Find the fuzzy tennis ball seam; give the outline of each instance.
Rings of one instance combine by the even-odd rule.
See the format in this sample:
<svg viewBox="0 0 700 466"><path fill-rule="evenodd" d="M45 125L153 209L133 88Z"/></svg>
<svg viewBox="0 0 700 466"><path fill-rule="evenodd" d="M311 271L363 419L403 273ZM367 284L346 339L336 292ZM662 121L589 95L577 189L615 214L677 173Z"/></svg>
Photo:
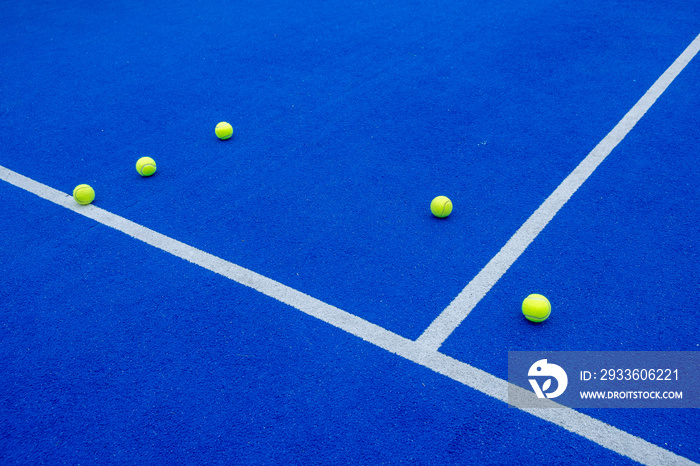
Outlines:
<svg viewBox="0 0 700 466"><path fill-rule="evenodd" d="M526 297L522 304L522 311L525 318L532 322L536 322L537 323L542 322L550 316L551 312L551 304L545 296L538 294L531 294Z"/></svg>
<svg viewBox="0 0 700 466"><path fill-rule="evenodd" d="M452 211L452 203L450 199L445 196L438 196L432 200L430 207L431 211L433 215L439 218L444 218L450 215Z"/></svg>
<svg viewBox="0 0 700 466"><path fill-rule="evenodd" d="M136 164L136 169L139 174L144 177L152 176L156 171L157 167L155 161L150 157L141 157Z"/></svg>
<svg viewBox="0 0 700 466"><path fill-rule="evenodd" d="M87 205L93 202L95 198L95 194L94 189L90 186L86 184L80 184L74 188L73 193L73 197L76 202L82 205Z"/></svg>
<svg viewBox="0 0 700 466"><path fill-rule="evenodd" d="M218 138L222 140L226 140L231 138L233 134L233 129L231 125L227 122L221 122L216 125L215 129L215 133Z"/></svg>

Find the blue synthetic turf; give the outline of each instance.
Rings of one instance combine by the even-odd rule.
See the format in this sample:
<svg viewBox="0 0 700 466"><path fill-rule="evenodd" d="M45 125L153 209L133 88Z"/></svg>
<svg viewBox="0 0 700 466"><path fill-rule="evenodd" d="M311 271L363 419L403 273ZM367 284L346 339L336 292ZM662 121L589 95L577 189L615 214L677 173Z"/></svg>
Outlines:
<svg viewBox="0 0 700 466"><path fill-rule="evenodd" d="M700 3L685 1L576 1L408 2L183 2L22 2L4 1L0 18L0 165L67 193L80 183L91 183L97 194L95 205L280 282L413 340L419 335L700 32ZM629 464L625 458L377 348L252 291L0 182L0 374L0 463L143 463L497 464L501 463ZM505 379L508 350L698 350L698 126L700 64L697 57L443 346L443 352ZM699 462L698 411L601 410L591 415ZM548 295L555 309L544 325L531 325L517 316L521 298L534 291ZM430 216L430 199L447 194L456 206L448 220ZM133 166L141 155L155 158L159 171L151 178L140 178ZM234 125L235 137L222 143L212 129L222 119Z"/></svg>
<svg viewBox="0 0 700 466"><path fill-rule="evenodd" d="M697 133L699 97L692 92L700 72L699 62L693 62L634 130L577 193L442 348L443 352L507 379L507 351L555 350L588 351L698 351L698 261L700 213L698 190L700 167L696 162L700 140ZM700 450L700 440L692 426L699 421L697 411L659 410L598 410L594 416L662 445L666 443L682 454L697 458ZM545 294L554 302L552 316L544 324L536 325L519 318L520 289ZM486 338L473 338L477 334L490 336Z"/></svg>
<svg viewBox="0 0 700 466"><path fill-rule="evenodd" d="M14 278L4 275L4 304L0 358L3 375L0 449L4 464L380 464L384 463L457 464L512 458L520 462L575 462L589 459L624 465L631 462L562 429L532 417L234 283L74 215L31 196L8 210L19 190L0 183L1 212L10 222L0 223L5 241L1 259ZM12 234L16 227L26 233Z"/></svg>

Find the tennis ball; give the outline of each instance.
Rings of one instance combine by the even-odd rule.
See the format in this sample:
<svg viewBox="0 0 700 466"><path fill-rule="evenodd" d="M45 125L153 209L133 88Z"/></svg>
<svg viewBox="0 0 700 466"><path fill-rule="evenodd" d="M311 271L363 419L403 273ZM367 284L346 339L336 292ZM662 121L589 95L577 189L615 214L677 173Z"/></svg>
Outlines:
<svg viewBox="0 0 700 466"><path fill-rule="evenodd" d="M450 215L452 211L452 202L447 197L443 196L438 196L431 201L430 208L433 215L439 218L444 218Z"/></svg>
<svg viewBox="0 0 700 466"><path fill-rule="evenodd" d="M545 296L538 294L531 294L526 297L522 304L522 311L526 319L532 322L541 322L545 320L550 316L551 310L551 304Z"/></svg>
<svg viewBox="0 0 700 466"><path fill-rule="evenodd" d="M215 133L218 138L222 140L226 140L230 138L233 134L233 128L229 123L225 122L221 122L216 125Z"/></svg>
<svg viewBox="0 0 700 466"><path fill-rule="evenodd" d="M91 203L95 198L95 192L92 187L86 184L81 184L76 186L73 192L73 196L75 201L82 205L86 205Z"/></svg>
<svg viewBox="0 0 700 466"><path fill-rule="evenodd" d="M143 157L137 160L136 166L136 170L141 176L146 177L153 175L156 171L156 163L152 158L148 157Z"/></svg>

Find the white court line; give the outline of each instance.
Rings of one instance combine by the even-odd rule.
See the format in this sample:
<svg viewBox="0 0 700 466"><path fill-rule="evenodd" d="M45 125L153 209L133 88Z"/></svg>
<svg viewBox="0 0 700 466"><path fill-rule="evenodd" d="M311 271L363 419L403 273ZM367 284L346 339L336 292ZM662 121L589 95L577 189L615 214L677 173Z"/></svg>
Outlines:
<svg viewBox="0 0 700 466"><path fill-rule="evenodd" d="M470 313L479 302L498 281L565 204L611 152L625 137L697 53L700 49L700 35L698 35L685 50L649 89L635 105L607 135L564 180L556 189L517 231L503 247L429 326L416 341L424 347L437 350Z"/></svg>
<svg viewBox="0 0 700 466"><path fill-rule="evenodd" d="M132 237L253 289L358 337L381 348L452 379L503 402L507 402L509 383L488 373L421 345L349 313L261 275L166 236L119 216L92 205L82 206L77 204L71 196L0 166L0 179L49 201L122 232ZM651 443L569 408L563 407L555 409L523 409L530 414L550 422L592 441L619 454L648 465L700 465Z"/></svg>

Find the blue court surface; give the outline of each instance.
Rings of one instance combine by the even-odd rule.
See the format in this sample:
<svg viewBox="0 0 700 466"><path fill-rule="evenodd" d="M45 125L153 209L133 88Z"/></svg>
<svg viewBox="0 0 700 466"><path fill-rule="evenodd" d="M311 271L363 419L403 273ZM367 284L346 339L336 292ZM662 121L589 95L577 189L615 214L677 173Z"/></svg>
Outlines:
<svg viewBox="0 0 700 466"><path fill-rule="evenodd" d="M509 351L700 351L700 56L700 2L687 0L377 1L372 2L210 1L3 2L0 26L0 464L427 464L695 464L700 462L700 414L697 409L566 409L535 413L508 406L504 399ZM538 325L524 320L519 305L531 293L544 294L552 304L552 317ZM430 215L430 201L440 194L452 199L454 212L443 220ZM69 194L83 182L97 191L93 205L79 207ZM154 158L159 168L153 177L141 178L133 166L143 155ZM232 123L235 136L222 142L213 133L219 120Z"/></svg>

